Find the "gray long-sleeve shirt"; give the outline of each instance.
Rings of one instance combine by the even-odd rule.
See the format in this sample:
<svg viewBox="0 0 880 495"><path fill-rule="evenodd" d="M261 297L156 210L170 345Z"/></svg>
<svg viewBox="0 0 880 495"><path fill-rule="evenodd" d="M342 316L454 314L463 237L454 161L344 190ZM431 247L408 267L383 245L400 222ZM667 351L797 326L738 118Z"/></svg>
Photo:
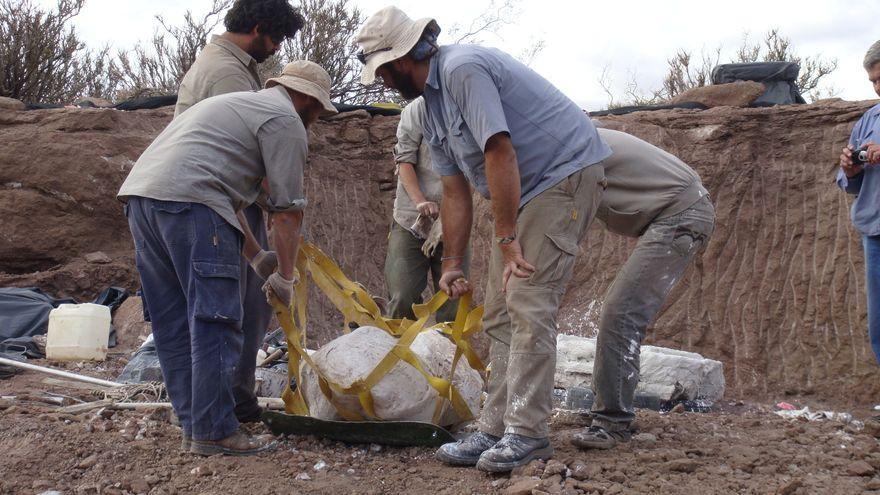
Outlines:
<svg viewBox="0 0 880 495"><path fill-rule="evenodd" d="M234 213L255 202L260 193L263 177L268 181L269 195L265 206L268 211L302 210L307 205L303 188L303 177L308 149L306 130L286 90L281 85L256 92L239 92L222 95L205 100L174 119L140 156L116 196L123 201L131 195L169 201L196 202L210 207L234 227L242 230Z"/></svg>
<svg viewBox="0 0 880 495"><path fill-rule="evenodd" d="M394 148L394 158L397 166L402 163L409 163L413 165L418 179L418 184L426 200L440 204L442 193L442 184L440 176L432 168L427 140L423 136L423 130L425 115L425 103L423 98L418 98L405 107L401 116L397 131L397 142ZM412 232L412 227L418 217L419 213L400 179L398 179L397 189L394 204L393 217L396 222L404 228Z"/></svg>

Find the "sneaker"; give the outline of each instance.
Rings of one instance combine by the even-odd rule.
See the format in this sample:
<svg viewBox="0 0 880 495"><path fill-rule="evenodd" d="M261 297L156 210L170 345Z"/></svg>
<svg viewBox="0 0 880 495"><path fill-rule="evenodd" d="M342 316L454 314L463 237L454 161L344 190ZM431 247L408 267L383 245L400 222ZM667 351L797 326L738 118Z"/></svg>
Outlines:
<svg viewBox="0 0 880 495"><path fill-rule="evenodd" d="M619 443L629 442L633 433L628 429L609 431L601 426L594 425L581 432L574 434L571 439L571 443L576 446L583 449L610 449L614 447Z"/></svg>
<svg viewBox="0 0 880 495"><path fill-rule="evenodd" d="M191 448L191 452L198 455L207 456L218 454L240 456L251 455L266 451L273 450L277 444L273 436L269 435L247 435L240 430L232 435L220 440L192 440Z"/></svg>
<svg viewBox="0 0 880 495"><path fill-rule="evenodd" d="M508 472L517 467L525 465L536 459L545 460L551 458L554 452L548 438L532 438L516 434L506 434L492 447L481 454L477 463L477 469L489 472Z"/></svg>
<svg viewBox="0 0 880 495"><path fill-rule="evenodd" d="M447 464L459 466L472 466L476 465L482 453L494 446L501 438L479 431L472 434L466 438L453 443L448 443L441 446L437 451L435 455L436 459Z"/></svg>

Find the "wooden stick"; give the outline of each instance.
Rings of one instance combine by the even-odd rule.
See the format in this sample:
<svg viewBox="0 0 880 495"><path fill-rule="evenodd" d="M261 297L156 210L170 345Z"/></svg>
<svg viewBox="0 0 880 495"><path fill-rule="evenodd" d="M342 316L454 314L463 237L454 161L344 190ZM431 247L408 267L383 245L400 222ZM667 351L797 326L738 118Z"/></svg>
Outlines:
<svg viewBox="0 0 880 495"><path fill-rule="evenodd" d="M274 351L259 363L257 367L262 367L279 359L283 354L284 350L279 348Z"/></svg>

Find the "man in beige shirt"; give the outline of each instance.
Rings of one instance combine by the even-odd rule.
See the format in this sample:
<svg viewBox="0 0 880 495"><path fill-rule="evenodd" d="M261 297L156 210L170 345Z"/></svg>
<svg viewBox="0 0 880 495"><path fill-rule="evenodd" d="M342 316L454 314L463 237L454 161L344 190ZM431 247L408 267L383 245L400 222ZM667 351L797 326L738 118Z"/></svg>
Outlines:
<svg viewBox="0 0 880 495"><path fill-rule="evenodd" d="M715 212L707 191L697 173L677 157L636 137L622 132L599 128L598 134L614 151L603 163L607 183L595 217L610 231L629 237L638 238L638 242L605 294L600 318L593 378L595 401L592 407L593 420L590 427L572 436L572 443L581 448L607 449L631 439L635 395L640 369L640 346L647 328L655 319L670 292L698 253L706 246L714 229Z"/></svg>
<svg viewBox="0 0 880 495"><path fill-rule="evenodd" d="M237 0L225 17L226 32L213 38L204 48L184 77L179 88L175 119L205 98L238 91L257 91L262 88L257 66L277 51L284 39L294 36L304 25L303 17L285 0ZM236 415L240 421L249 422L259 421L261 413L255 392L256 357L272 315L271 307L267 304L261 290L263 281L254 269L247 269L248 260L254 266L264 265L273 266L277 259L274 252L267 251L267 235L262 211L258 205L248 205L239 212L239 220L251 228L245 231L245 249L242 264L246 269L242 282L244 310L242 329L245 337L241 356L235 370L234 391L236 402Z"/></svg>
<svg viewBox="0 0 880 495"><path fill-rule="evenodd" d="M398 181L393 211L393 221L389 234L385 270L386 285L389 295L388 313L391 317L416 319L411 306L422 302L422 293L426 287L429 271L437 292L443 259L442 242L432 245L439 226L432 223L439 220L442 185L440 176L432 169L428 144L423 135L425 112L424 99L418 98L407 105L402 112L397 131L397 143L394 148L394 157L397 169ZM448 301L436 314L437 321L454 321L458 306L452 301ZM463 271L468 271L469 252L464 255Z"/></svg>

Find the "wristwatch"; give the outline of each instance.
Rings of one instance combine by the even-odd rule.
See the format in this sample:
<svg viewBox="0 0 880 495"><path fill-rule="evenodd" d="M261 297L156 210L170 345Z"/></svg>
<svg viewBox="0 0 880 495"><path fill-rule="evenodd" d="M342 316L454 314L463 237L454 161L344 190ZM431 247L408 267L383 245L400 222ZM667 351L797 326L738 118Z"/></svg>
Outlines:
<svg viewBox="0 0 880 495"><path fill-rule="evenodd" d="M512 243L516 239L516 235L515 234L510 236L500 237L496 236L495 238L496 242L500 245L504 245Z"/></svg>

